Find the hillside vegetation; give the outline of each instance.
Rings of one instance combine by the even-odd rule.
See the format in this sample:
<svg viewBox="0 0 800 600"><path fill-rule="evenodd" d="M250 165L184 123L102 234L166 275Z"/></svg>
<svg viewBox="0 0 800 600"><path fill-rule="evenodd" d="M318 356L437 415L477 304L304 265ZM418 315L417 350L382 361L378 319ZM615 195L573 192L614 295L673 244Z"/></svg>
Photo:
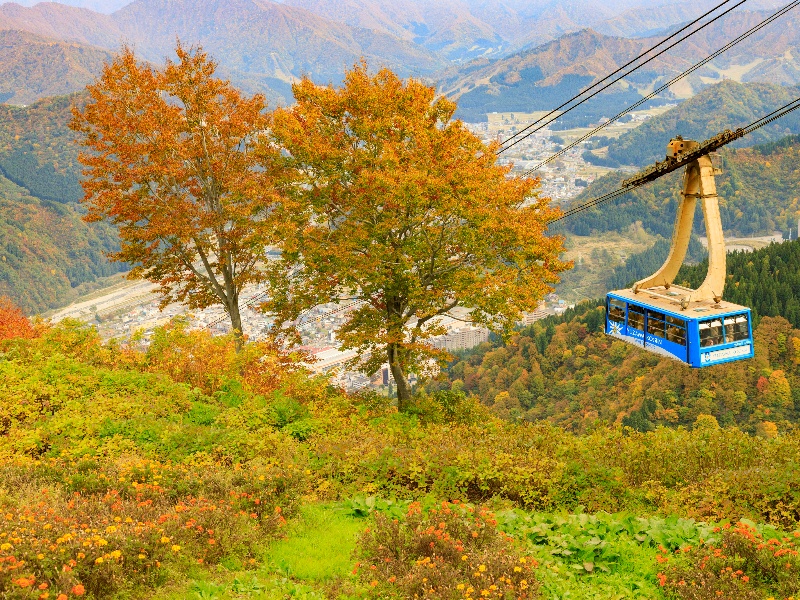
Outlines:
<svg viewBox="0 0 800 600"><path fill-rule="evenodd" d="M800 171L797 166L800 155L800 141L795 135L777 142L751 148L722 148L716 160L723 173L716 177L723 228L729 234L744 236L772 234L775 230L787 232L789 227L795 229L800 213ZM646 230L670 239L682 184L682 170L663 177L648 185L634 190L620 199L580 213L578 217L567 219L561 227L581 235L587 235L591 232L623 231L636 221L640 221ZM625 175L618 173L612 173L594 182L574 202L578 204L617 189ZM695 231L702 236L705 231L698 202L698 213L695 219Z"/></svg>
<svg viewBox="0 0 800 600"><path fill-rule="evenodd" d="M8 295L29 314L45 311L68 302L85 289L81 286L126 269L124 264L111 264L104 255L118 249L119 242L116 231L107 224L86 224L80 218L85 212L77 203L83 195L79 181L80 169L77 159L77 147L72 143L73 135L67 127L73 103L81 101L82 96L63 96L44 100L25 108L5 107L0 110L0 244L0 295Z"/></svg>
<svg viewBox="0 0 800 600"><path fill-rule="evenodd" d="M65 42L44 38L27 32L15 30L0 30L0 102L17 105L30 104L41 98L72 93L79 90L92 81L102 68L103 64L111 58L110 52L73 42Z"/></svg>
<svg viewBox="0 0 800 600"><path fill-rule="evenodd" d="M645 433L599 424L582 436L549 425L501 421L458 391L418 397L416 414L399 414L387 399L372 395L347 396L306 374L265 344L249 344L237 355L234 338L187 331L180 322L159 330L147 352L100 342L93 330L72 321L52 327L36 326L32 337L0 341L0 499L5 517L0 525L0 589L6 598L52 597L133 598L224 598L325 597L404 598L423 593L431 598L482 597L687 599L680 582L693 581L710 597L723 590L738 598L785 597L798 592L800 565L794 547L800 511L797 433L766 428L762 438L718 427L712 417L698 415L691 430L662 428ZM743 579L703 580L708 560L718 569L742 569ZM737 555L721 555L722 544L742 548ZM560 325L554 339L566 337Z"/></svg>
<svg viewBox="0 0 800 600"><path fill-rule="evenodd" d="M84 101L86 95L70 95L47 98L26 107L0 107L0 173L17 185L27 189L30 194L39 198L64 203L76 203L84 196L79 181L81 167L78 162L78 148L74 143L74 133L69 130L68 124L72 117L71 110L73 106Z"/></svg>
<svg viewBox="0 0 800 600"><path fill-rule="evenodd" d="M609 157L620 164L642 166L664 159L666 144L678 134L687 139L702 141L711 137L724 130L745 126L800 96L800 87L788 87L763 83L738 83L729 79L705 89L692 98L625 133L615 140L607 140ZM790 114L733 143L732 147L750 146L778 139L792 133L800 133L800 115ZM604 145L602 139L594 145Z"/></svg>
<svg viewBox="0 0 800 600"><path fill-rule="evenodd" d="M9 296L30 315L63 305L87 290L84 286L125 269L125 264L109 263L105 253L115 250L119 243L116 231L107 224L86 224L81 219L82 211L76 206L35 198L0 175L0 279L0 294Z"/></svg>
<svg viewBox="0 0 800 600"><path fill-rule="evenodd" d="M585 303L560 318L549 318L522 330L506 344L486 344L465 354L448 369L449 382L434 384L434 388L447 387L475 394L497 414L509 419L547 420L581 431L589 430L599 422L624 424L645 431L659 425L690 425L702 414L712 414L721 425L734 425L756 434L777 428L791 431L800 418L800 306L796 294L800 269L800 241L771 246L751 254L739 252L729 255L728 280L724 298L753 308L754 321L755 359L695 370L603 335L604 313L601 300ZM677 280L696 286L706 275L706 263L682 269Z"/></svg>

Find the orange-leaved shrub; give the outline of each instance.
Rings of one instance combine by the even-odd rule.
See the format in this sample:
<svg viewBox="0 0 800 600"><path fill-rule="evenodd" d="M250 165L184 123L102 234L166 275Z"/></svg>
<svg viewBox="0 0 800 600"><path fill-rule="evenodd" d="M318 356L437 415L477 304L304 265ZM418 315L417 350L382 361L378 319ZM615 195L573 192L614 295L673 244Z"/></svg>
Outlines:
<svg viewBox="0 0 800 600"><path fill-rule="evenodd" d="M376 513L374 527L366 530L359 541L357 571L360 579L370 587L372 597L452 599L459 598L538 598L538 586L533 571L538 563L524 555L512 539L497 529L497 522L486 508L475 508L455 502L443 502L439 508L423 512L420 503L411 503L407 515L401 520Z"/></svg>
<svg viewBox="0 0 800 600"><path fill-rule="evenodd" d="M12 301L6 296L0 296L0 341L5 340L19 338L31 338L35 336L36 332L30 322L20 309L14 305Z"/></svg>
<svg viewBox="0 0 800 600"><path fill-rule="evenodd" d="M0 597L9 599L38 598L46 590L53 599L64 593L70 598L81 595L75 589L95 598L108 598L125 590L149 588L164 584L169 566L184 571L191 565L216 564L223 560L234 561L243 568L254 565L265 543L283 527L286 517L295 511L303 477L299 470L266 461L254 461L246 466L229 468L210 465L181 465L132 458L106 462L92 460L68 461L60 459L37 461L17 461L0 468L0 480L16 491L15 498L8 498L0 516Z"/></svg>
<svg viewBox="0 0 800 600"><path fill-rule="evenodd" d="M705 543L696 548L689 547L677 551L678 557L669 557L666 552L657 559L667 567L657 577L669 598L684 600L760 600L768 596L778 599L794 598L800 591L800 557L798 557L797 544L800 532L796 532L789 536L766 538L749 522L740 522L733 526L728 523L715 531L722 534L719 542Z"/></svg>
<svg viewBox="0 0 800 600"><path fill-rule="evenodd" d="M219 391L232 381L240 381L247 391L258 394L269 394L279 388L286 389L308 379L304 371L302 377L297 376L303 371L298 364L302 358L299 354L287 354L268 342L251 342L238 349L234 335L213 336L209 330L189 329L189 321L179 316L165 326L156 329L144 356L144 368L149 371L165 373L175 381L186 383L206 394L212 394Z"/></svg>

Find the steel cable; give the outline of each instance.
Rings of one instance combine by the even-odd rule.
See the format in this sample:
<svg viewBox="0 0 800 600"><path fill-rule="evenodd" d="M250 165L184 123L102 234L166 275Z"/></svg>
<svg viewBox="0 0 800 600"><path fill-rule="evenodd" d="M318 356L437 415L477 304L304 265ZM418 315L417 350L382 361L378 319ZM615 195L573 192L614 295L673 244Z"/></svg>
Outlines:
<svg viewBox="0 0 800 600"><path fill-rule="evenodd" d="M726 0L658 43L616 70L543 116L503 142L497 153L499 155L523 140L549 125L562 116L595 96L660 56L672 48L695 34L741 5L748 0L741 0L701 26L665 48L632 69L618 77L561 113L555 115L558 111L578 99L591 90L642 58L660 46L700 21L732 0ZM518 137L540 123L543 123L523 136ZM548 122L544 123L541 122L553 116Z"/></svg>

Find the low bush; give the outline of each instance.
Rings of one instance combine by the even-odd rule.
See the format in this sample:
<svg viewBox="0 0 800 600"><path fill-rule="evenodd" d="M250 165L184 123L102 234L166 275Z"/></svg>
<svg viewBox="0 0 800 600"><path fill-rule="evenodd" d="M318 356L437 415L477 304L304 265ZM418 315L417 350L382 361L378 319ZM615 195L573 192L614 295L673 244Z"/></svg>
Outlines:
<svg viewBox="0 0 800 600"><path fill-rule="evenodd" d="M211 565L228 560L245 567L254 564L261 548L285 525L285 517L295 512L304 476L294 467L263 462L229 468L210 465L177 465L130 458L104 463L93 460L19 462L3 467L0 477L4 487L0 492L0 584L4 599L30 598L32 590L71 597L87 594L95 598L110 598L123 589L155 587L165 582L169 568L185 570L189 564Z"/></svg>
<svg viewBox="0 0 800 600"><path fill-rule="evenodd" d="M534 576L536 562L522 553L512 540L498 529L493 514L485 508L475 508L457 503L443 502L439 508L423 511L420 503L411 503L404 519L392 518L376 512L374 527L365 532L360 541L357 571L360 579L371 588L373 597L420 598L446 599L455 598L538 598L538 583Z"/></svg>
<svg viewBox="0 0 800 600"><path fill-rule="evenodd" d="M790 536L781 536L773 530L765 529L761 532L750 522L740 522L734 526L726 525L721 528L721 540L715 543L702 543L695 547L690 546L677 550L678 558L665 552L657 559L668 566L658 576L660 583L669 597L681 600L762 600L767 596L783 599L794 598L800 591L800 559L797 548L798 531Z"/></svg>

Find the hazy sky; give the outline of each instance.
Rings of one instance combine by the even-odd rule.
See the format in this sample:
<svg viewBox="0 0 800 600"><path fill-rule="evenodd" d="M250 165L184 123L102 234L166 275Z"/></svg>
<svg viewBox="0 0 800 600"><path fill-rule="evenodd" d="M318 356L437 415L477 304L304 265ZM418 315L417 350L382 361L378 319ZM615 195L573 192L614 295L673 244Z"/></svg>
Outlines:
<svg viewBox="0 0 800 600"><path fill-rule="evenodd" d="M628 8L639 6L666 5L691 1L696 1L698 5L709 6L717 4L718 0L607 0L606 5L612 12L620 12ZM132 2L134 0L49 0L69 5L86 8L99 12L109 14ZM559 3L558 0L504 0L504 4L516 10ZM784 4L784 0L751 0L740 9L755 10L769 8ZM0 0L0 4L15 2L24 6L31 6L43 0ZM493 0L463 0L467 6L478 6L491 4ZM563 3L581 6L581 0L563 0ZM394 0L379 0L389 4ZM281 3L285 0L273 0L272 1ZM424 2L430 2L430 0L420 0ZM338 0L328 0L333 3ZM204 0L196 0L200 2Z"/></svg>
<svg viewBox="0 0 800 600"><path fill-rule="evenodd" d="M60 3L90 9L99 12L109 14L132 2L132 0L56 0ZM23 6L31 6L38 3L41 0L0 0L0 4L8 3L12 1Z"/></svg>

